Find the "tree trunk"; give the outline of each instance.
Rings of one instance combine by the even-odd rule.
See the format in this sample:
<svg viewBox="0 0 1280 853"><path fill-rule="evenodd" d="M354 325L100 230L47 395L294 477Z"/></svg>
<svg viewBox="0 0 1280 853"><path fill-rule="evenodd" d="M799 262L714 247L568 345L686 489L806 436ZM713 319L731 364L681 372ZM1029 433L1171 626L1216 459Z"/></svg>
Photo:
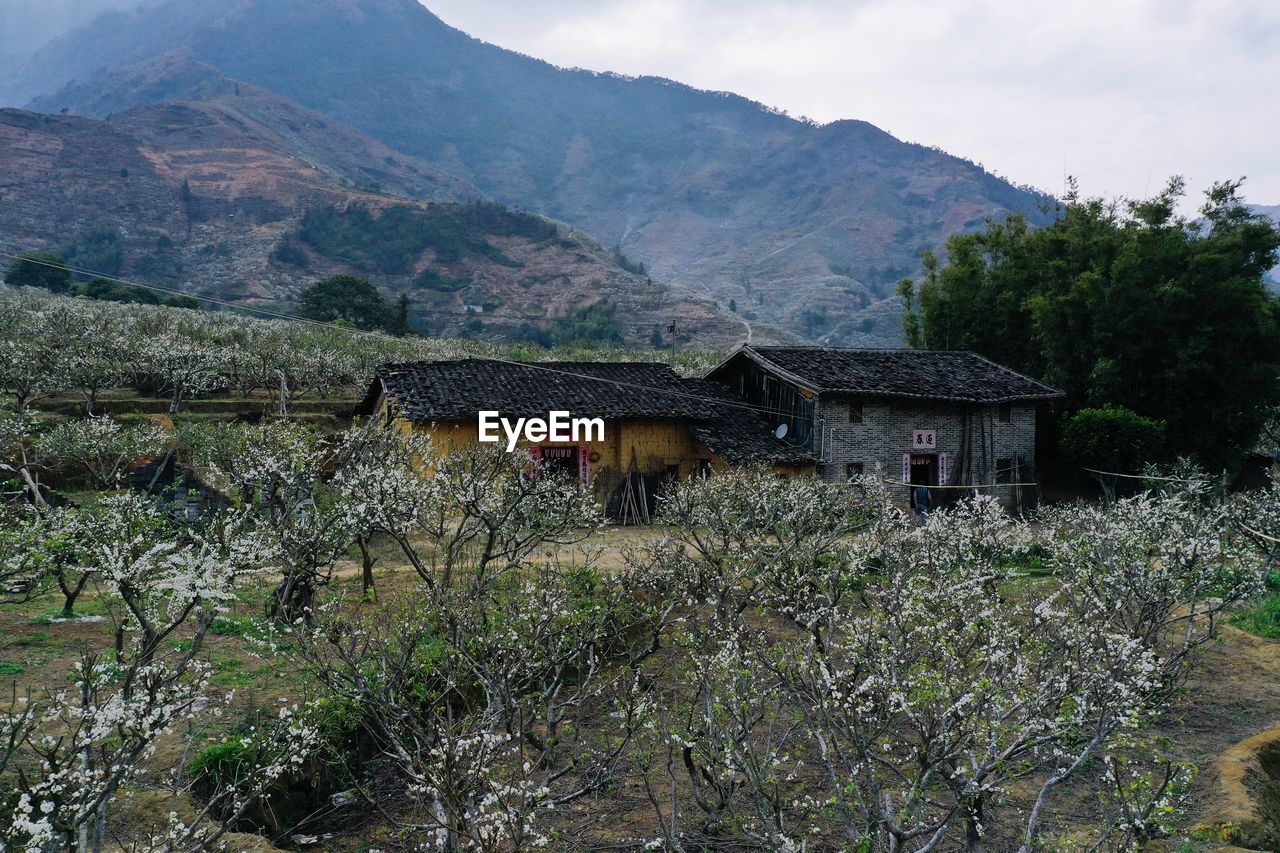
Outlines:
<svg viewBox="0 0 1280 853"><path fill-rule="evenodd" d="M87 583L88 575L82 574L75 584L69 583L62 569L58 569L55 574L55 578L64 598L64 606L61 612L61 617L70 619L74 617L74 605Z"/></svg>
<svg viewBox="0 0 1280 853"><path fill-rule="evenodd" d="M967 812L965 816L966 846L967 853L984 853L985 849L984 835L985 831L985 795L979 794L972 799L967 805Z"/></svg>
<svg viewBox="0 0 1280 853"><path fill-rule="evenodd" d="M376 593L372 594L374 586L373 567L376 561L371 555L368 548L368 540L363 537L359 537L358 542L362 558L362 595L369 600L376 600Z"/></svg>
<svg viewBox="0 0 1280 853"><path fill-rule="evenodd" d="M290 623L301 616L309 626L312 620L311 607L314 597L315 587L310 579L286 578L277 586L272 600L271 619Z"/></svg>
<svg viewBox="0 0 1280 853"><path fill-rule="evenodd" d="M41 492L39 484L32 475L28 467L24 464L19 469L19 473L26 489L30 495L33 503L37 508L43 510L47 508L47 504Z"/></svg>

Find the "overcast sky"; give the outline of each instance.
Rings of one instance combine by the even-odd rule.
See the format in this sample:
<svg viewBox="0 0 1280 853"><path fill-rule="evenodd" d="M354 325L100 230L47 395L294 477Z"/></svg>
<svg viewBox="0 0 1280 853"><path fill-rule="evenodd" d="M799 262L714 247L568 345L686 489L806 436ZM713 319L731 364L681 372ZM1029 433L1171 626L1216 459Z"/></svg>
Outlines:
<svg viewBox="0 0 1280 853"><path fill-rule="evenodd" d="M1013 180L1060 193L1065 171L1078 177L1087 194L1138 196L1158 190L1173 173L1186 175L1197 208L1200 190L1215 180L1247 176L1246 196L1255 203L1280 203L1280 0L1258 0L746 0L424 0L444 21L479 38L562 65L668 77L703 88L729 90L818 121L863 118L905 140L940 146Z"/></svg>

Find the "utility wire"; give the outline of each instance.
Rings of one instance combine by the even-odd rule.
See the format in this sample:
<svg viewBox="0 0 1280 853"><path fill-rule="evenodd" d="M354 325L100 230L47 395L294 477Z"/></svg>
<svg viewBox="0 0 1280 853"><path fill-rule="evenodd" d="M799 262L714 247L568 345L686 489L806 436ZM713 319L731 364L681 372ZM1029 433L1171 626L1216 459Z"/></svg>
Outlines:
<svg viewBox="0 0 1280 853"><path fill-rule="evenodd" d="M523 368L532 369L573 378L589 380L635 390L673 397L690 399L705 403L710 402L715 405L789 417L794 417L795 413L770 407L709 397L704 395L645 385L569 371L534 362L524 362L487 356L485 360ZM364 330L267 309L251 308L228 301L196 295L196 299L240 311L249 311L267 315L274 318L302 323L312 326L404 344L403 338L372 330ZM193 294L166 287L141 283L72 266L0 251L0 257L36 264L77 274L99 278L119 284L172 295L189 296Z"/></svg>
<svg viewBox="0 0 1280 853"><path fill-rule="evenodd" d="M133 281L106 274L72 266L0 251L0 257L18 261L23 261L111 282L167 295L187 297L242 312L266 315L275 318L322 325L334 328L350 328L333 326L327 322L276 311L191 293L187 291ZM453 317L469 319L489 317L502 322L517 323L556 322L558 318L548 317L501 317L469 311L451 311L439 309L426 310L415 308L410 313L418 317Z"/></svg>
<svg viewBox="0 0 1280 853"><path fill-rule="evenodd" d="M1 250L0 257L22 262L31 263L76 274L88 276L136 288L169 295L190 297L202 302L206 302L238 311L246 311L271 317L326 328L364 333L365 331L304 317L262 308L251 307L211 297L193 295L192 293L162 286L137 282L106 274L36 258L12 254Z"/></svg>
<svg viewBox="0 0 1280 853"><path fill-rule="evenodd" d="M1081 466L1082 470L1095 474L1105 476L1110 476L1128 479L1168 482L1197 483L1207 483L1211 482L1213 478L1207 476L1202 478L1184 478L1140 475L1126 474L1114 472L1103 471L1083 466Z"/></svg>
<svg viewBox="0 0 1280 853"><path fill-rule="evenodd" d="M573 378L584 379L636 390L712 403L716 405L768 414L792 417L796 413L743 402L731 401L683 392L568 371L533 362L521 362L488 356L487 360L518 367L529 368ZM342 326L296 315L263 309L250 308L227 301L199 296L194 298L237 310L246 310L264 314L280 319L401 343L404 339L375 331ZM160 286L145 284L49 261L15 255L0 250L0 257L33 263L82 275L90 276L129 286L180 296L192 296L188 293ZM1032 483L1007 483L968 485L928 486L932 489L971 490L1004 486L1017 486L1032 487L1040 484ZM885 485L895 486L912 485L886 480ZM1141 478L1146 479L1172 479L1168 478Z"/></svg>
<svg viewBox="0 0 1280 853"><path fill-rule="evenodd" d="M887 486L902 486L914 488L923 487L930 490L941 489L972 491L986 489L1021 486L1022 487L1037 487L1041 484L1035 482L1015 483L981 483L966 485L957 484L949 485L931 485L911 483L906 483L885 479L882 483Z"/></svg>
<svg viewBox="0 0 1280 853"><path fill-rule="evenodd" d="M1256 530L1249 526L1243 523L1239 523L1239 526L1249 534L1268 542L1276 544L1280 544L1280 539L1269 535L1260 531Z"/></svg>

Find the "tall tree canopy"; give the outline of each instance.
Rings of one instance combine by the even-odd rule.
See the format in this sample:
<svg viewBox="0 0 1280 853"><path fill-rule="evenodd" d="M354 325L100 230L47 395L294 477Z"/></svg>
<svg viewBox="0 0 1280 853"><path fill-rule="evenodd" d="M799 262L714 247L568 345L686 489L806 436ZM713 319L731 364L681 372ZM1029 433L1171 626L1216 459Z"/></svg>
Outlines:
<svg viewBox="0 0 1280 853"><path fill-rule="evenodd" d="M65 268L66 260L59 256L48 254L28 253L23 255L5 272L4 283L12 286L41 287L56 293L65 293L72 285L72 276Z"/></svg>
<svg viewBox="0 0 1280 853"><path fill-rule="evenodd" d="M310 318L328 322L342 321L358 328L368 330L385 328L392 319L391 312L376 287L366 279L350 275L338 275L321 280L304 291L301 296L304 312Z"/></svg>
<svg viewBox="0 0 1280 853"><path fill-rule="evenodd" d="M1280 304L1263 285L1263 274L1276 264L1280 227L1246 207L1240 196L1241 181L1216 184L1207 193L1200 220L1190 220L1176 214L1185 183L1177 177L1153 199L1119 202L1080 198L1073 187L1055 223L1035 230L1015 214L977 233L955 235L947 242L945 262L926 255L921 282L902 281L899 290L905 300L904 330L912 347L972 350L1059 387L1068 393L1066 410L1116 405L1167 424L1167 446L1173 453L1194 455L1209 466L1235 466L1253 445L1270 408L1280 402Z"/></svg>

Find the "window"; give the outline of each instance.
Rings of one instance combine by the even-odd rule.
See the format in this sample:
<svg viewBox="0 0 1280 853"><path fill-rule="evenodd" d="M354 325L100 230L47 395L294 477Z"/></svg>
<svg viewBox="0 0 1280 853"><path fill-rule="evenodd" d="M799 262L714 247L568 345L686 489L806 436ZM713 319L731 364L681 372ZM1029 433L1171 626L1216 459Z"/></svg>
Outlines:
<svg viewBox="0 0 1280 853"><path fill-rule="evenodd" d="M864 462L850 462L845 464L845 475L847 480L861 477L864 472Z"/></svg>
<svg viewBox="0 0 1280 853"><path fill-rule="evenodd" d="M997 484L1012 484L1014 481L1014 460L1011 458L1002 458L997 460L996 481Z"/></svg>
<svg viewBox="0 0 1280 853"><path fill-rule="evenodd" d="M1012 410L1013 408L1011 403L1003 403L998 406L997 421L1000 423L1007 424L1012 422Z"/></svg>
<svg viewBox="0 0 1280 853"><path fill-rule="evenodd" d="M849 406L849 423L854 424L861 424L864 422L863 401L855 399L850 401Z"/></svg>
<svg viewBox="0 0 1280 853"><path fill-rule="evenodd" d="M550 473L554 472L562 475L571 481L579 481L579 474L578 447L543 446L540 450L541 467L543 471Z"/></svg>

